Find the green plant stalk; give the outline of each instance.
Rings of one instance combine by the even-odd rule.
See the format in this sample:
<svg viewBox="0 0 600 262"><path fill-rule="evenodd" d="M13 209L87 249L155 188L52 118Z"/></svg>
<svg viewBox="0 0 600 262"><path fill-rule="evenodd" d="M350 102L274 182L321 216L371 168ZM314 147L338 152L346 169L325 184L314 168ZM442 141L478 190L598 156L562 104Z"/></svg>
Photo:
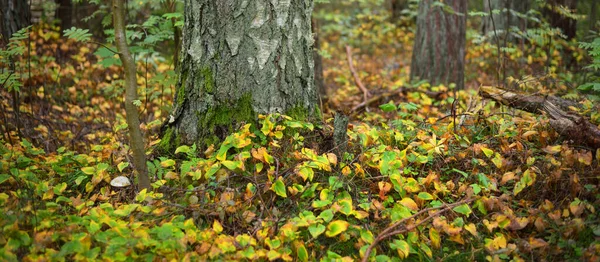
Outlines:
<svg viewBox="0 0 600 262"><path fill-rule="evenodd" d="M139 112L133 102L138 99L136 73L135 63L128 49L125 32L124 11L123 0L112 0L113 24L115 32L115 41L124 70L125 100L126 119L128 126L130 141L130 148L132 149L134 166L138 176L138 189L150 189L150 180L149 180L144 147L144 143L140 128Z"/></svg>

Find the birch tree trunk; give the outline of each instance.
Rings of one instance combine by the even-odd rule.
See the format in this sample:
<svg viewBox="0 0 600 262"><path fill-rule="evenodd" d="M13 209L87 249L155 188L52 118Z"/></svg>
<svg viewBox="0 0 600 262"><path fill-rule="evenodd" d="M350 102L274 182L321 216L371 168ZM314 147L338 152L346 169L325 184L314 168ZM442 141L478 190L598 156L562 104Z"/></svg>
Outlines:
<svg viewBox="0 0 600 262"><path fill-rule="evenodd" d="M421 0L419 4L419 8L417 20L417 27L414 44L411 67L411 79L417 79L429 80L432 85L455 83L458 89L464 88L464 76L465 54L467 6L467 0L448 0L443 2L446 8L434 3L440 1L428 0Z"/></svg>
<svg viewBox="0 0 600 262"><path fill-rule="evenodd" d="M264 114L277 112L295 116L309 116L317 112L316 91L314 86L313 41L311 26L312 0L185 0L185 22L183 33L181 71L174 102L174 109L163 128L162 149L170 149L179 144L196 144L203 146L218 142L241 124L254 122L258 114Z"/></svg>

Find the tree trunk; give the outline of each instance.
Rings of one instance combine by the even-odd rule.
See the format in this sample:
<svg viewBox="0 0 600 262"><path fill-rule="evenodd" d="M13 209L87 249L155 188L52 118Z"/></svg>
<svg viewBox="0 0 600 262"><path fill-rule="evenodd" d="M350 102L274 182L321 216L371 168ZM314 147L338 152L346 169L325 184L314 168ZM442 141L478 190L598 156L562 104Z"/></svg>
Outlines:
<svg viewBox="0 0 600 262"><path fill-rule="evenodd" d="M589 17L588 24L589 22L588 32L586 32L586 36L595 34L592 32L596 32L599 29L596 24L597 16L597 10L598 4L596 1L592 1L590 9Z"/></svg>
<svg viewBox="0 0 600 262"><path fill-rule="evenodd" d="M528 0L483 0L484 6L484 12L487 14L494 10L498 10L500 13L488 16L483 20L482 29L482 33L490 39L495 39L498 37L502 46L504 45L504 40L509 41L514 43L517 39L514 34L509 32L511 27L516 27L521 31L525 31L527 28L527 19L516 16L513 12L517 12L521 14L524 14L529 10L530 4ZM494 27L496 31L494 33Z"/></svg>
<svg viewBox="0 0 600 262"><path fill-rule="evenodd" d="M12 35L14 33L20 29L29 25L31 18L28 2L24 0L0 0L0 28L2 36L2 39L0 39L0 46L3 46L8 43L8 41Z"/></svg>
<svg viewBox="0 0 600 262"><path fill-rule="evenodd" d="M391 5L392 21L397 22L400 18L402 15L402 11L408 7L408 1L406 0L391 0Z"/></svg>
<svg viewBox="0 0 600 262"><path fill-rule="evenodd" d="M58 5L56 13L56 18L60 20L60 26L61 30L70 29L73 25L73 9L72 0L56 0L57 5Z"/></svg>
<svg viewBox="0 0 600 262"><path fill-rule="evenodd" d="M428 80L434 85L455 83L458 89L464 88L464 75L465 53L467 4L467 0L448 0L443 3L453 9L455 13L450 13L439 6L433 6L433 0L422 0L419 4L419 9L417 21L417 27L414 44L411 67L411 79L421 79Z"/></svg>
<svg viewBox="0 0 600 262"><path fill-rule="evenodd" d="M122 62L124 71L125 93L125 103L126 117L129 133L129 142L133 157L134 166L137 173L139 189L150 189L151 187L147 169L143 137L141 133L138 108L133 102L138 100L137 87L137 76L135 62L132 57L128 47L126 38L124 0L112 0L113 23L115 34L115 43L118 49L120 59Z"/></svg>
<svg viewBox="0 0 600 262"><path fill-rule="evenodd" d="M547 5L543 12L545 16L546 16L551 27L557 28L561 29L562 32L566 37L568 41L576 37L576 23L577 21L568 17L564 16L558 12L557 12L552 9L564 6L572 10L576 10L577 6L577 0L547 0Z"/></svg>
<svg viewBox="0 0 600 262"><path fill-rule="evenodd" d="M311 27L312 0L260 0L248 1L226 0L219 1L205 0L185 0L185 24L183 30L183 35L181 72L174 101L174 109L162 130L164 135L159 148L168 150L179 144L189 144L196 143L200 146L210 145L222 139L230 132L236 129L239 124L255 122L257 115L277 112L299 117L311 116L317 111L316 102L316 92L314 84L313 43Z"/></svg>

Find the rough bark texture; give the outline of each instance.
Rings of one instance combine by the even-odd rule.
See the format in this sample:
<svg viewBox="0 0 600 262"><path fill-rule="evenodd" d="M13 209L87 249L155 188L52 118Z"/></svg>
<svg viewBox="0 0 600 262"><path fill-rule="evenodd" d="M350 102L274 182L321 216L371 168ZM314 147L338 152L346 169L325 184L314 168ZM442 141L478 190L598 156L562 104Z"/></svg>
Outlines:
<svg viewBox="0 0 600 262"><path fill-rule="evenodd" d="M550 126L566 139L570 140L579 145L586 146L596 149L600 148L600 129L595 125L576 113L571 111L568 107L573 105L573 102L552 96L529 95L529 94L522 95L505 90L488 86L484 86L480 88L481 97L492 99L508 106L525 111L538 114L545 111L550 119Z"/></svg>
<svg viewBox="0 0 600 262"><path fill-rule="evenodd" d="M572 10L576 10L577 6L577 0L547 0L547 5L543 12L551 26L556 28L560 28L561 30L568 40L575 38L577 29L576 27L577 21L568 17L566 17L559 13L554 10L554 8L558 8L559 6L563 6L568 8Z"/></svg>
<svg viewBox="0 0 600 262"><path fill-rule="evenodd" d="M465 53L467 5L467 0L454 0L444 1L444 4L453 9L454 13L443 10L441 6L434 6L434 0L422 0L419 4L419 11L411 67L411 80L416 78L428 80L433 84L446 84L455 83L458 89L464 88L464 75Z"/></svg>
<svg viewBox="0 0 600 262"><path fill-rule="evenodd" d="M201 146L211 144L223 138L241 123L255 121L257 115L276 112L305 117L313 114L316 110L316 91L314 85L313 42L311 27L312 0L222 0L218 1L206 0L185 0L185 25L183 31L183 39L181 73L176 93L174 109L163 129L163 138L160 147L172 148L178 144L189 144L196 143Z"/></svg>
<svg viewBox="0 0 600 262"><path fill-rule="evenodd" d="M137 173L139 189L149 189L151 188L147 170L145 152L144 148L145 144L141 132L138 108L134 105L134 101L138 99L137 88L137 76L135 63L127 46L125 24L124 20L125 14L123 0L112 0L113 21L115 36L115 43L119 52L119 56L124 68L125 93L125 100L126 120L128 125L129 135L129 142L133 157L134 166Z"/></svg>
<svg viewBox="0 0 600 262"><path fill-rule="evenodd" d="M0 39L0 46L8 43L8 40L12 35L14 33L20 29L29 25L30 23L31 17L28 4L27 5L28 1L22 0L0 0L0 28L2 36L2 39Z"/></svg>
<svg viewBox="0 0 600 262"><path fill-rule="evenodd" d="M495 39L496 36L502 39L500 44L504 45L504 38L508 41L515 42L517 39L514 34L510 33L510 27L517 27L521 31L525 31L527 28L527 19L516 16L514 12L525 14L530 7L530 0L482 0L484 4L484 13L489 14L491 10L497 10L501 13L490 15L483 20L482 29L482 33L490 39ZM508 29L510 34L506 34ZM496 32L493 31L495 27ZM493 18L493 24L492 21L492 16Z"/></svg>

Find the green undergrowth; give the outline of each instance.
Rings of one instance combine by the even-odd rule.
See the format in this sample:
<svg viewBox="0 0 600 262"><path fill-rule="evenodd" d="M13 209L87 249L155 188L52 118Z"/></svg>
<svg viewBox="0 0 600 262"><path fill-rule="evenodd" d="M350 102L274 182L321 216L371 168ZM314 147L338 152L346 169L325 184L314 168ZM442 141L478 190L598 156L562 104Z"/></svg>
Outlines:
<svg viewBox="0 0 600 262"><path fill-rule="evenodd" d="M61 148L55 153L48 154L24 140L17 144L4 143L0 150L0 204L4 211L0 223L0 257L4 260L155 260L161 258L183 260L358 260L372 244L371 260L382 261L402 259L425 261L440 259L451 261L474 260L522 260L535 256L572 260L593 256L598 248L597 197L598 159L593 159L591 152L574 148L557 140L556 135L539 123L543 119L526 113L512 119L496 115L469 119L454 131L455 122L448 118L438 121L431 105L412 102L428 100L422 92L408 94L409 101L383 104L379 112L365 115L366 122L351 124L348 131L348 151L338 157L318 133L314 124L282 115L261 116L256 125L247 124L222 141L200 152L195 145L176 147L171 157L159 157L148 162L154 190L135 193L133 187L115 188L108 183L117 176L131 177L132 170L124 157L117 163L105 151L118 150L118 145L107 144L87 154L80 154ZM400 221L395 233L379 239L388 227ZM320 128L326 137L332 132L330 119ZM492 102L481 108L485 115L497 109ZM473 96L470 92L460 91L461 96ZM445 106L445 99L436 106Z"/></svg>

